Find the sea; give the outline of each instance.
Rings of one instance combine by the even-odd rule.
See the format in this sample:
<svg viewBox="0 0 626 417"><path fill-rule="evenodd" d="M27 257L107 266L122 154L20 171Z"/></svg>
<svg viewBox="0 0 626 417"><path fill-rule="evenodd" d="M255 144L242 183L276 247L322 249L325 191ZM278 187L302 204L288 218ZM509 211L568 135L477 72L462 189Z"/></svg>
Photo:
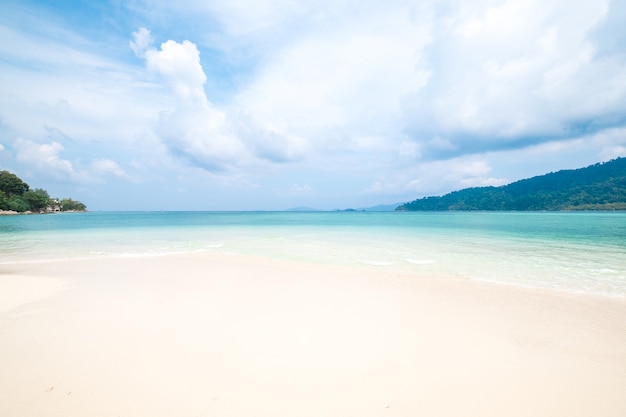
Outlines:
<svg viewBox="0 0 626 417"><path fill-rule="evenodd" d="M147 257L192 253L213 253L254 255L268 258L377 269L406 274L415 278L464 279L487 281L500 284L626 299L626 212L333 212L95 212L0 216L0 274L3 266L27 263L113 257Z"/></svg>

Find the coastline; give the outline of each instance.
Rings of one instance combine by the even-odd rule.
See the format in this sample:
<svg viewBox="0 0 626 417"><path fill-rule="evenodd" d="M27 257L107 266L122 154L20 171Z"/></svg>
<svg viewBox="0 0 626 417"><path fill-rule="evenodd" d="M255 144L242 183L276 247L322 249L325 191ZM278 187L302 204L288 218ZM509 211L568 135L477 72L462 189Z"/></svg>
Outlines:
<svg viewBox="0 0 626 417"><path fill-rule="evenodd" d="M3 266L0 275L0 337L0 414L7 416L108 416L113 415L192 416L225 415L240 416L347 415L532 416L623 416L626 412L622 394L626 388L626 301L525 289L467 280L435 279L376 270L237 255L204 253L130 258L108 258Z"/></svg>
<svg viewBox="0 0 626 417"><path fill-rule="evenodd" d="M31 211L19 212L12 210L0 210L0 216L3 215L19 215L42 214L47 214L70 213L85 213L89 211L87 210L67 210L59 211L61 210L53 211L47 211L49 210L36 212Z"/></svg>

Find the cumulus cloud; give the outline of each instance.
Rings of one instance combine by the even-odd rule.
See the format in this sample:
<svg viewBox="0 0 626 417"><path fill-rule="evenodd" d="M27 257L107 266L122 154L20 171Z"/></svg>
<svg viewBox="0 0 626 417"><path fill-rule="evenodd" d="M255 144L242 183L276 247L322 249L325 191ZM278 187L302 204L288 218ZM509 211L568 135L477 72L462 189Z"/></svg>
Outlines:
<svg viewBox="0 0 626 417"><path fill-rule="evenodd" d="M246 151L241 143L230 134L226 121L226 115L211 104L206 97L203 87L207 79L200 63L199 52L195 44L188 41L180 43L170 40L162 44L160 50L151 46L152 42L149 30L141 28L133 34L134 40L129 43L138 56L145 58L147 67L151 70L161 75L177 99L174 111L164 111L160 114L156 132L163 142L175 155L210 171L220 171L232 167Z"/></svg>
<svg viewBox="0 0 626 417"><path fill-rule="evenodd" d="M481 0L475 3L452 0L393 0L386 2L354 0L220 0L179 4L158 0L136 0L119 17L125 20L100 39L98 28L76 25L70 29L58 27L60 19L49 19L51 11L31 5L19 9L0 6L7 18L0 23L0 31L8 41L0 45L0 103L4 136L32 138L2 153L4 159L20 156L23 165L43 171L52 170L66 178L97 177L132 180L128 170L148 173L149 167L162 166L161 178L196 177L199 183L210 182L225 187L254 181L260 190L289 188L280 177L306 184L315 176L315 197L349 196L367 188L376 198L398 200L400 195L447 192L460 186L494 184L565 167L571 168L626 154L624 136L626 97L626 39L622 28L626 9L623 2L604 0ZM112 42L128 46L137 58L123 64L119 54L110 55ZM155 31L140 27L131 36L114 30L140 20ZM135 166L118 164L121 160L135 160Z"/></svg>
<svg viewBox="0 0 626 417"><path fill-rule="evenodd" d="M98 159L93 161L91 165L92 171L97 177L101 177L107 175L113 175L113 176L129 180L133 180L120 165L116 162L112 160L108 159Z"/></svg>
<svg viewBox="0 0 626 417"><path fill-rule="evenodd" d="M303 138L293 134L283 133L269 125L254 119L250 114L241 110L231 114L231 123L234 133L253 154L261 158L278 163L283 162L297 161L304 157L308 148L308 142Z"/></svg>
<svg viewBox="0 0 626 417"><path fill-rule="evenodd" d="M13 145L15 152L17 161L29 166L46 175L57 178L81 181L85 179L84 175L76 171L70 161L61 158L59 154L64 148L59 142L53 142L45 144L39 144L33 141L21 138L18 138Z"/></svg>
<svg viewBox="0 0 626 417"><path fill-rule="evenodd" d="M335 141L337 131L345 132L343 136L348 142L358 143L360 137L384 134L391 140L400 133L401 99L407 92L420 90L429 79L429 70L418 67L419 53L430 41L427 22L417 23L403 10L397 13L385 13L350 19L343 22L324 23L286 41L284 46L271 54L270 58L255 76L253 83L235 99L238 105L247 107L260 118L314 140L316 145L331 148L347 145Z"/></svg>
<svg viewBox="0 0 626 417"><path fill-rule="evenodd" d="M202 101L206 100L203 86L206 81L206 76L200 63L199 52L196 45L186 40L180 43L170 40L163 43L160 50L153 48L147 49L144 53L148 68L162 75L179 98L187 100L197 100Z"/></svg>
<svg viewBox="0 0 626 417"><path fill-rule="evenodd" d="M197 166L212 172L229 171L256 164L260 160L279 163L296 160L302 157L305 145L303 140L296 135L284 134L279 130L263 125L240 108L221 110L208 100L204 88L207 78L200 62L200 54L195 44L186 40L181 43L169 40L161 44L160 50L151 46L150 32L146 29L142 28L133 34L134 38L130 45L138 56L145 57L147 68L161 75L177 99L175 109L169 112L165 111L160 114L156 132L173 154Z"/></svg>
<svg viewBox="0 0 626 417"><path fill-rule="evenodd" d="M16 161L41 175L52 178L79 183L87 183L102 182L106 176L111 176L121 178L128 181L134 181L132 177L116 162L110 159L101 158L94 160L90 165L88 170L61 156L65 149L61 143L54 141L47 143L38 143L34 141L22 138L18 138L13 145Z"/></svg>
<svg viewBox="0 0 626 417"><path fill-rule="evenodd" d="M470 155L438 161L427 162L420 165L413 173L414 179L410 180L406 185L406 190L410 190L422 195L426 195L433 192L438 193L460 187L489 186L499 186L511 181L505 178L496 178L491 175L492 169L490 162L485 156Z"/></svg>
<svg viewBox="0 0 626 417"><path fill-rule="evenodd" d="M371 2L338 1L309 3L278 0L265 2L261 6L245 1L213 2L207 7L211 15L219 20L234 43L247 39L248 28L259 39L273 38L254 45L255 51L263 54L252 81L236 98L236 104L246 107L259 118L312 141L318 147L342 147L360 136L383 133L392 147L410 138L420 149L413 154L422 159L444 159L461 155L516 148L613 127L624 122L620 109L626 105L626 77L622 70L626 54L618 48L606 48L607 42L615 43L616 16L623 15L623 7L618 2L587 0L573 3L563 0L532 1L516 0L463 3L452 1L386 2L384 7ZM348 138L348 142L337 142L336 137Z"/></svg>
<svg viewBox="0 0 626 417"><path fill-rule="evenodd" d="M160 114L159 120L156 131L157 134L174 155L188 161L193 165L201 167L209 171L216 172L234 169L239 164L245 163L248 156L245 148L239 140L232 135L226 122L226 117L224 113L216 109L208 102L202 100L198 102L179 102L178 106L174 112Z"/></svg>
<svg viewBox="0 0 626 417"><path fill-rule="evenodd" d="M7 136L11 141L18 137L28 138L43 142L44 138L64 145L81 142L88 144L94 141L106 142L111 149L120 144L127 147L134 136L146 130L146 126L154 119L157 103L162 107L165 101L161 89L157 88L136 67L120 61L118 55L109 55L118 39L124 43L126 34L119 38L115 32L108 33L104 42L96 36L100 32L89 19L82 20L83 26L62 27L66 17L51 18L50 11L40 12L43 7L32 3L19 8L0 1L0 58L0 109L3 125L13 133ZM90 26L86 32L80 32L85 26Z"/></svg>
<svg viewBox="0 0 626 417"><path fill-rule="evenodd" d="M625 54L617 48L607 48L607 37L615 39L616 17L624 10L617 2L588 0L573 3L562 0L531 1L517 0L460 3L449 0L394 1L383 4L349 0L310 2L279 0L256 2L241 0L192 4L187 11L212 19L220 29L220 43L212 32L210 47L222 47L224 51L246 54L257 62L247 84L234 99L234 104L285 132L314 140L317 147L335 129L341 129L351 136L384 132L391 142L404 140L403 132L422 145L421 156L445 157L488 150L492 147L524 146L530 136L540 141L560 138L576 129L599 129L620 121L615 118L626 99L626 80L620 68ZM136 44L145 37L145 31L136 34Z"/></svg>
<svg viewBox="0 0 626 417"><path fill-rule="evenodd" d="M504 2L460 5L458 10L446 15L445 22L433 35L433 42L425 58L433 70L429 83L422 91L407 98L405 102L404 115L407 134L424 145L424 152L433 157L443 157L509 147L523 147L533 142L555 140L575 134L607 128L619 121L620 110L626 103L626 78L618 68L623 64L624 55L598 56L598 49L591 36L592 31L603 23L612 4L606 1L565 2L560 0L541 2L511 0ZM449 148L440 148L441 141L433 141L435 137L446 138Z"/></svg>
<svg viewBox="0 0 626 417"><path fill-rule="evenodd" d="M395 201L410 200L419 196L440 195L459 188L487 186L499 186L511 182L511 178L504 178L494 175L491 157L483 155L468 155L442 160L424 161L411 167L396 171L391 175L386 175L375 180L363 190L364 194L377 195L384 195L393 197Z"/></svg>

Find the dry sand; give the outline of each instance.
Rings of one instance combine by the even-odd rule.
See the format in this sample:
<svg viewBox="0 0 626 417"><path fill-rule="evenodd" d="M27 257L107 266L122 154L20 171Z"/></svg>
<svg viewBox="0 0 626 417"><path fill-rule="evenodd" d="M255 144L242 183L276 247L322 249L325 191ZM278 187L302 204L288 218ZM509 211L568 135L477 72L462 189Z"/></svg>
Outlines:
<svg viewBox="0 0 626 417"><path fill-rule="evenodd" d="M460 280L440 280L361 269L254 258L240 255L202 255L138 258L119 258L22 265L0 268L0 415L5 417L190 416L457 416L626 416L626 301L548 293Z"/></svg>

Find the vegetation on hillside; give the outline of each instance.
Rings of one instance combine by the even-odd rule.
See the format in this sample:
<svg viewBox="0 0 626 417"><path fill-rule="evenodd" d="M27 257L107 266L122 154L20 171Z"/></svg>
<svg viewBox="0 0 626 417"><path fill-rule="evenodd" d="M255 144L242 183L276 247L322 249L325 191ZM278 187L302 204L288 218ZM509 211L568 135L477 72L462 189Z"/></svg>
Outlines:
<svg viewBox="0 0 626 417"><path fill-rule="evenodd" d="M60 199L51 198L46 190L39 188L30 190L30 186L14 174L4 170L0 172L0 210L4 211L27 212L34 212L39 213L59 211L85 211L86 207L83 203L68 198Z"/></svg>
<svg viewBox="0 0 626 417"><path fill-rule="evenodd" d="M585 168L561 171L518 181L505 186L495 187L477 187L460 190L438 197L425 197L400 206L395 210L410 211L494 210L530 211L587 210L626 210L626 158L619 158L608 162L596 164Z"/></svg>

